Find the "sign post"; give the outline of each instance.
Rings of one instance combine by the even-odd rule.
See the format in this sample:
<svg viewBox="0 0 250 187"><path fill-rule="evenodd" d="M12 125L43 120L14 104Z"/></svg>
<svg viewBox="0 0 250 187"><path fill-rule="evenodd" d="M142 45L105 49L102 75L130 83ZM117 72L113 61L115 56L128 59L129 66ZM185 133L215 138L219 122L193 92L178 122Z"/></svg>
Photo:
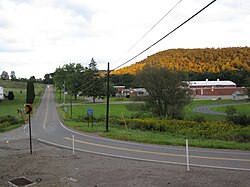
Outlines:
<svg viewBox="0 0 250 187"><path fill-rule="evenodd" d="M28 113L29 128L30 143L30 154L32 154L32 143L31 128L31 117L30 117L33 112L33 109L31 104L25 104L25 111L27 115Z"/></svg>
<svg viewBox="0 0 250 187"><path fill-rule="evenodd" d="M94 110L92 108L88 108L87 110L88 122L88 128L89 126L90 116L92 120L92 128L93 126L93 116Z"/></svg>

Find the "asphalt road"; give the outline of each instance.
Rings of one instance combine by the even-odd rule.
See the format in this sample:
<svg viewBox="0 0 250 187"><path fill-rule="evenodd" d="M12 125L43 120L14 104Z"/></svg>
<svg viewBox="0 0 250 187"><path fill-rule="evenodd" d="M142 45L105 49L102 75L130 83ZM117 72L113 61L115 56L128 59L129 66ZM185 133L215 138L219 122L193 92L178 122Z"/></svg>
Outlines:
<svg viewBox="0 0 250 187"><path fill-rule="evenodd" d="M53 89L50 85L46 90L40 105L36 113L32 119L32 137L40 141L56 146L72 149L73 142L72 139L72 135L74 135L74 144L76 152L81 151L102 155L117 157L126 159L130 159L154 162L169 164L174 164L183 165L184 169L186 168L187 159L186 156L186 147L163 146L144 144L115 140L100 137L96 135L78 132L66 127L61 123L56 109L56 105L54 101ZM250 151L228 150L202 149L200 148L189 148L189 158L190 168L195 167L205 167L227 169L241 170L250 171ZM28 126L26 125L23 130L28 136Z"/></svg>
<svg viewBox="0 0 250 187"><path fill-rule="evenodd" d="M250 103L250 102L245 102L247 103L239 103L223 104L212 105L206 106L200 106L193 109L193 111L206 114L220 115L224 115L226 116L227 114L222 112L218 112L210 110L211 109L217 107L229 106L238 105L249 105Z"/></svg>

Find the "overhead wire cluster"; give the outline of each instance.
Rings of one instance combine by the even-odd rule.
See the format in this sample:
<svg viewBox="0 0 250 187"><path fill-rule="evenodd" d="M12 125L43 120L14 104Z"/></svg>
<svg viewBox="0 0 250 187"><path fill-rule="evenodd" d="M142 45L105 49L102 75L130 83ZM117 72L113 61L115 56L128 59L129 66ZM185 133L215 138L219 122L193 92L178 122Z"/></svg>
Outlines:
<svg viewBox="0 0 250 187"><path fill-rule="evenodd" d="M208 4L193 15L176 27L168 33L152 44L140 52L136 55L131 58L118 66L115 68L111 70L108 71L110 72L106 72L104 76L106 76L111 72L125 65L133 60L144 53L157 44L170 35L184 25L195 17L207 8L217 1L218 0L213 0ZM130 47L129 50L125 53L127 53L139 43L142 39L158 25L170 12L176 8L176 6L183 0L179 0L165 15L150 28L132 47ZM99 79L96 80L98 81L96 81L84 89L85 90L91 87L99 81ZM91 82L87 82L79 87L79 88L90 83Z"/></svg>
<svg viewBox="0 0 250 187"><path fill-rule="evenodd" d="M161 21L174 10L177 6L179 4L183 1L181 0L179 0L169 11L154 24L144 35L141 35L143 36L139 38L127 51L117 60L116 60L115 64L116 63L121 60L121 58L130 52L136 45L140 43L140 41L146 37Z"/></svg>

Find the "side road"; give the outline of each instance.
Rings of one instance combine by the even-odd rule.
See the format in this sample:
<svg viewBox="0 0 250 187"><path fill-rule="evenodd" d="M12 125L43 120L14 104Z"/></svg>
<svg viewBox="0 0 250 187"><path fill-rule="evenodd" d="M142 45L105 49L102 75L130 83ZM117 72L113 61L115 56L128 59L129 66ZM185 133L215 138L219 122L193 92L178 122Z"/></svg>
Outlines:
<svg viewBox="0 0 250 187"><path fill-rule="evenodd" d="M33 186L80 187L80 186L101 187L116 186L127 187L134 186L143 187L148 186L152 187L178 186L216 186L220 187L241 186L249 186L250 182L250 171L245 171L223 170L217 169L190 167L191 171L186 171L186 167L177 165L155 163L116 158L80 152L76 152L73 156L71 150L63 149L47 145L43 143L33 140L33 154L29 155L29 141L27 137L17 136L23 130L20 128L14 132L0 134L0 137L5 137L0 140L0 186L9 186L8 181L21 177L24 177L35 183ZM11 138L15 134L17 138Z"/></svg>
<svg viewBox="0 0 250 187"><path fill-rule="evenodd" d="M226 113L213 111L209 109L211 109L217 107L229 106L240 105L249 105L250 103L250 102L245 102L247 103L241 103L225 104L210 105L208 106L201 106L194 108L193 107L193 111L206 114L221 115L227 115Z"/></svg>

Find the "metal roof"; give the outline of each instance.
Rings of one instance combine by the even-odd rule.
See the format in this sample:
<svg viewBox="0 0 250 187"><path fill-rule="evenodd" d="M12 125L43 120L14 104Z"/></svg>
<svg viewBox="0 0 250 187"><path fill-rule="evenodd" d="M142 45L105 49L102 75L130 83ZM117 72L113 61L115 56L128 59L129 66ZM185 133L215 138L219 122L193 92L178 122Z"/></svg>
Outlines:
<svg viewBox="0 0 250 187"><path fill-rule="evenodd" d="M215 81L211 81L208 80L204 81L190 81L188 82L189 86L236 86L236 84L234 82L226 80L222 81L219 80Z"/></svg>

